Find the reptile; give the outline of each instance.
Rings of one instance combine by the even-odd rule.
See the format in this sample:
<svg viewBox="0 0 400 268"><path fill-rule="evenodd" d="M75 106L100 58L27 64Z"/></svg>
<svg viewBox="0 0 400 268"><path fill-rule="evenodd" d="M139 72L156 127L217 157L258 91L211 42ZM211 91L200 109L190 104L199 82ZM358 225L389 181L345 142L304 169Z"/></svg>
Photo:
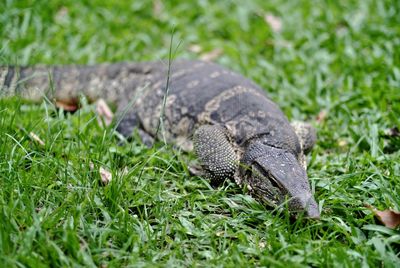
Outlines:
<svg viewBox="0 0 400 268"><path fill-rule="evenodd" d="M320 212L311 191L306 170L305 154L311 150L316 141L316 132L310 124L297 122L291 124L279 107L267 97L266 91L255 83L241 75L215 63L192 60L176 60L171 65L160 62L119 63L92 65L37 66L23 67L9 66L0 68L0 85L3 97L16 95L32 101L39 101L46 97L67 103L74 103L83 93L90 102L101 98L116 105L118 117L116 131L129 138L136 130L145 144L151 144L154 139L163 139L178 146L186 151L194 151L200 163L202 172L214 184L218 184L226 180L232 180L241 187L247 188L249 193L258 201L268 206L278 206L287 207L291 214L297 215L301 213L310 218L320 218Z"/></svg>

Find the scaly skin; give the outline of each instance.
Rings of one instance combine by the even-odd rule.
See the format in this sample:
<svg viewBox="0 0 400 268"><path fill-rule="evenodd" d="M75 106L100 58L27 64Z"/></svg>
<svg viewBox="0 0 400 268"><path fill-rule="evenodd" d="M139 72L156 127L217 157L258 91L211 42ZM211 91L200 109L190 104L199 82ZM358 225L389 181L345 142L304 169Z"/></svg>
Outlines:
<svg viewBox="0 0 400 268"><path fill-rule="evenodd" d="M45 95L66 102L75 102L79 95L84 93L90 101L102 98L117 105L121 119L117 130L126 136L131 135L134 129L138 129L146 141L163 136L169 142L174 143L190 152L194 147L197 155L207 176L216 181L233 178L239 185L246 185L254 197L264 203L275 205L281 205L287 201L290 211L304 211L308 217L319 218L319 213L316 202L312 196L305 168L304 153L310 150L315 142L315 132L309 125L297 124L292 126L277 105L267 98L264 90L243 76L215 64L198 61L177 61L172 64L168 94L164 105L163 100L166 93L166 82L167 66L157 62L108 64L93 66L74 66L15 68L0 68L0 85L3 84L3 95L20 95L25 98L38 101ZM158 131L163 108L163 132Z"/></svg>

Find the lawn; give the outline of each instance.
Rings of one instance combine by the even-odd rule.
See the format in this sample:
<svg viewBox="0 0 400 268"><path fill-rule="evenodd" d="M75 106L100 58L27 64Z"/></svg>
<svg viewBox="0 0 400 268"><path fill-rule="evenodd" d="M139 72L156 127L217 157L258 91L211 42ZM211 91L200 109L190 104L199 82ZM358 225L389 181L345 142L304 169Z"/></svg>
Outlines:
<svg viewBox="0 0 400 268"><path fill-rule="evenodd" d="M171 267L208 266L242 267L250 266L299 267L398 267L400 260L400 231L383 226L366 205L382 210L389 209L400 210L400 138L397 130L400 126L400 1L369 0L339 1L238 1L160 1L91 1L57 0L53 1L3 0L0 4L0 65L55 64L92 64L105 62L161 60L167 59L170 47L177 51L175 57L196 59L207 57L256 81L283 110L290 119L310 121L318 130L318 143L309 156L308 172L313 190L322 212L320 221L295 221L283 210L269 210L260 205L242 189L231 183L215 189L203 178L189 176L188 165L195 158L161 142L148 149L137 138L123 144L111 127L103 128L98 125L94 105L88 104L73 114L64 113L45 101L39 104L26 103L16 98L0 100L0 263L2 267L140 267L167 266ZM113 180L106 186L99 182L99 167L112 172ZM42 145L31 133L41 138Z"/></svg>

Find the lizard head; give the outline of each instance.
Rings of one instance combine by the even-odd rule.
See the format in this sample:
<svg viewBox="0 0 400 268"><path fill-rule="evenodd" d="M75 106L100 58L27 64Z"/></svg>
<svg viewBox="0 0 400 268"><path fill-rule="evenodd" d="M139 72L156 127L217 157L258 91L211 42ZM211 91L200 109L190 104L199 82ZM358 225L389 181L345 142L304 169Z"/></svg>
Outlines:
<svg viewBox="0 0 400 268"><path fill-rule="evenodd" d="M287 204L290 211L296 213L305 213L306 217L318 219L320 215L317 204L312 195L306 171L294 154L283 149L274 147L264 142L259 138L250 142L246 147L241 162L240 175L241 179L248 187L252 195L261 202L268 205L277 206Z"/></svg>

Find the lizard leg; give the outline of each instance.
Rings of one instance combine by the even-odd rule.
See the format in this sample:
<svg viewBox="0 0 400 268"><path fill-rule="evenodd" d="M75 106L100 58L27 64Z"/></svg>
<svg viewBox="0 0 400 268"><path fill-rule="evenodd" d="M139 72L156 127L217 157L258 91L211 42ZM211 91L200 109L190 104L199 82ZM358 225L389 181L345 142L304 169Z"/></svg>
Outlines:
<svg viewBox="0 0 400 268"><path fill-rule="evenodd" d="M310 152L314 145L315 145L317 137L316 136L316 130L311 124L304 122L295 121L291 124L294 129L299 139L300 143L302 147L302 151L306 154Z"/></svg>
<svg viewBox="0 0 400 268"><path fill-rule="evenodd" d="M196 130L193 137L194 145L194 149L206 177L210 179L212 184L219 184L226 179L233 179L234 174L238 167L239 160L234 148L233 143L226 129L221 126L215 125L203 125Z"/></svg>
<svg viewBox="0 0 400 268"><path fill-rule="evenodd" d="M122 119L121 118L116 129L119 133L120 133L125 137L130 138L133 134L136 129L141 139L142 143L149 147L151 147L152 146L154 142L154 138L148 133L143 129L141 128L140 123L140 122L136 113L132 112L125 114Z"/></svg>

